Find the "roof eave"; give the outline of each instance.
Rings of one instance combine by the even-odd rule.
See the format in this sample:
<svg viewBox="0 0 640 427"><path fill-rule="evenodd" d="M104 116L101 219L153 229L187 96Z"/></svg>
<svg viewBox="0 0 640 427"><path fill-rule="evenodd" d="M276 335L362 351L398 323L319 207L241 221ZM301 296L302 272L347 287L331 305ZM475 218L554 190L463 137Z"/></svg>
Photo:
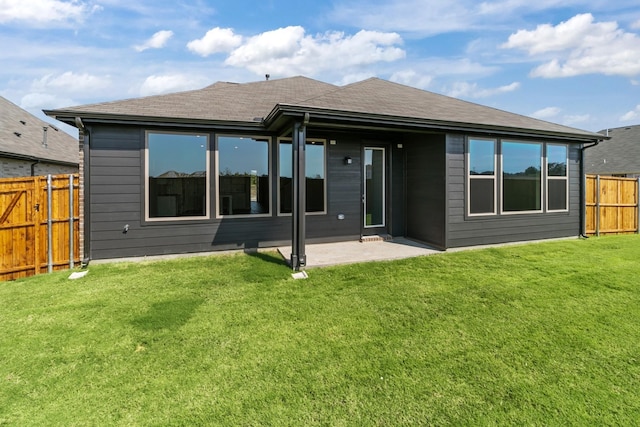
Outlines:
<svg viewBox="0 0 640 427"><path fill-rule="evenodd" d="M28 161L40 163L41 162L49 163L59 165L77 167L79 164L79 162L74 162L62 160L58 160L44 157L40 157L36 156L0 151L0 157L9 158L16 160Z"/></svg>
<svg viewBox="0 0 640 427"><path fill-rule="evenodd" d="M67 110L44 110L44 114L77 128L76 119L78 116L86 124L94 123L128 124L143 125L148 125L172 127L185 127L216 128L249 129L264 130L263 120L257 121L241 121L219 120L188 118L181 117L151 116L119 114L98 113Z"/></svg>

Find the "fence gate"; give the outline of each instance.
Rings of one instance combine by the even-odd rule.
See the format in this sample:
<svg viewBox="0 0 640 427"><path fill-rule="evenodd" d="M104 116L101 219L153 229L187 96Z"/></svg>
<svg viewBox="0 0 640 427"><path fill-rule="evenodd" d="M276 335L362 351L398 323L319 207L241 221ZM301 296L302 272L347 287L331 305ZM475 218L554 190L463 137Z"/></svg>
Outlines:
<svg viewBox="0 0 640 427"><path fill-rule="evenodd" d="M639 199L639 191L640 183L639 179L592 175L586 175L586 231L587 235L622 234L638 233L640 220Z"/></svg>
<svg viewBox="0 0 640 427"><path fill-rule="evenodd" d="M58 175L42 177L32 177L0 179L0 281L10 280L56 270L71 268L79 261L79 199L78 174L72 175Z"/></svg>

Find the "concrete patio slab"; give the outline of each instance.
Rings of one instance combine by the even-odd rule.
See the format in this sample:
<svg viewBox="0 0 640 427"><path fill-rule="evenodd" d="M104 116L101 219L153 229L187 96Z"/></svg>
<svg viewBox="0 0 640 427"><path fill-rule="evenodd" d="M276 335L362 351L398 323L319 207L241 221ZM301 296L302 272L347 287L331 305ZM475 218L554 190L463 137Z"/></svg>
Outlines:
<svg viewBox="0 0 640 427"><path fill-rule="evenodd" d="M420 243L404 238L395 238L391 240L366 242L353 241L319 244L308 244L305 248L307 259L307 268L374 261L393 260L442 253L441 251ZM278 247L279 252L286 260L290 260L291 246Z"/></svg>

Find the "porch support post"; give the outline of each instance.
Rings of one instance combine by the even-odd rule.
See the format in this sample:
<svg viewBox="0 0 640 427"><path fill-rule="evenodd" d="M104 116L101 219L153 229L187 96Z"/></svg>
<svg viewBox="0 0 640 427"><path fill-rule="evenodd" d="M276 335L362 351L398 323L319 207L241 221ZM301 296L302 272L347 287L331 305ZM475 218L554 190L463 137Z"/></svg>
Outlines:
<svg viewBox="0 0 640 427"><path fill-rule="evenodd" d="M291 265L294 271L298 271L306 266L306 256L305 252L306 230L305 214L306 208L306 177L305 166L306 126L309 120L309 114L305 113L303 124L299 122L294 123L292 139L292 185L293 189L292 212L292 242Z"/></svg>

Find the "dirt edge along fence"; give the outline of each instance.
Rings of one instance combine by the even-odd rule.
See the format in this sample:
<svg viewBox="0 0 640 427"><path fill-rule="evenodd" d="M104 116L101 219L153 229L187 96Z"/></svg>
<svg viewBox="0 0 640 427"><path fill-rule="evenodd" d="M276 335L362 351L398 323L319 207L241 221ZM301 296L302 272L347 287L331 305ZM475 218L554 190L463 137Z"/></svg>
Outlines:
<svg viewBox="0 0 640 427"><path fill-rule="evenodd" d="M640 179L593 175L586 175L586 235L627 234L638 233L640 220L639 197Z"/></svg>
<svg viewBox="0 0 640 427"><path fill-rule="evenodd" d="M12 280L37 274L71 268L80 262L79 239L79 180L77 174L0 179L0 281Z"/></svg>

